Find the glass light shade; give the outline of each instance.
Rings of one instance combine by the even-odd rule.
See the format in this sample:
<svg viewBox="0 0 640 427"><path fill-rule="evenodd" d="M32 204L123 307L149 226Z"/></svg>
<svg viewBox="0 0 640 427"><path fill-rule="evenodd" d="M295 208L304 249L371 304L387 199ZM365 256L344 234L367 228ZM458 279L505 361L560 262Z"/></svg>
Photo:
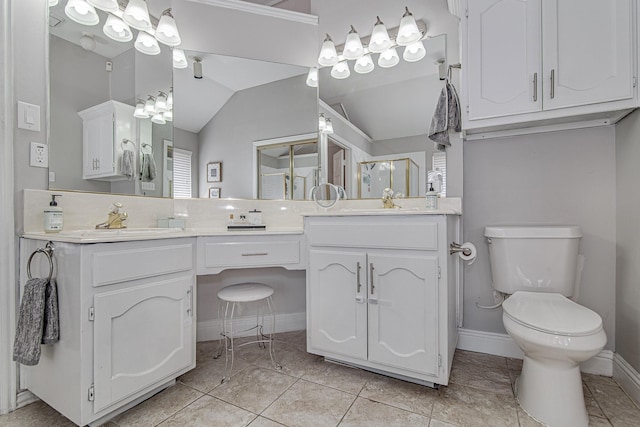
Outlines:
<svg viewBox="0 0 640 427"><path fill-rule="evenodd" d="M132 27L139 30L148 31L152 28L147 6L145 0L130 0L126 8L125 9L122 17L125 22Z"/></svg>
<svg viewBox="0 0 640 427"><path fill-rule="evenodd" d="M90 26L95 25L99 23L99 18L95 8L84 0L69 0L65 8L65 14L72 20L80 24Z"/></svg>
<svg viewBox="0 0 640 427"><path fill-rule="evenodd" d="M334 133L333 126L331 120L332 119L327 118L325 127L324 132L328 134L332 134Z"/></svg>
<svg viewBox="0 0 640 427"><path fill-rule="evenodd" d="M175 20L171 13L171 9L168 9L163 12L156 28L155 36L158 41L167 45L173 47L177 46L181 44L181 38L179 34Z"/></svg>
<svg viewBox="0 0 640 427"><path fill-rule="evenodd" d="M386 50L379 55L378 61L378 65L383 68L391 68L399 63L399 58L395 46Z"/></svg>
<svg viewBox="0 0 640 427"><path fill-rule="evenodd" d="M113 40L120 42L127 42L133 40L133 34L129 26L121 19L114 15L109 14L105 23L103 29L104 34Z"/></svg>
<svg viewBox="0 0 640 427"><path fill-rule="evenodd" d="M156 39L148 33L144 31L139 31L138 35L134 44L135 49L142 53L149 55L156 55L161 52L160 48Z"/></svg>
<svg viewBox="0 0 640 427"><path fill-rule="evenodd" d="M162 113L157 113L151 118L151 122L155 123L156 124L166 124L166 120L164 118Z"/></svg>
<svg viewBox="0 0 640 427"><path fill-rule="evenodd" d="M162 114L165 121L172 122L173 120L173 116L172 111L167 111Z"/></svg>
<svg viewBox="0 0 640 427"><path fill-rule="evenodd" d="M186 68L188 67L188 63L184 51L181 49L174 48L173 51L173 67L176 68L181 69Z"/></svg>
<svg viewBox="0 0 640 427"><path fill-rule="evenodd" d="M369 51L373 53L378 53L382 52L390 47L392 43L389 37L387 29L383 22L377 16L377 21L373 28L368 47Z"/></svg>
<svg viewBox="0 0 640 427"><path fill-rule="evenodd" d="M167 105L167 98L165 93L161 91L160 91L156 99L155 103L154 108L156 112L163 113L169 110L168 106Z"/></svg>
<svg viewBox="0 0 640 427"><path fill-rule="evenodd" d="M326 127L326 118L325 118L323 113L320 113L319 118L318 127L320 131L324 131L324 130Z"/></svg>
<svg viewBox="0 0 640 427"><path fill-rule="evenodd" d="M374 70L375 66L370 54L366 54L359 58L356 62L354 66L354 71L360 74L365 74L370 72Z"/></svg>
<svg viewBox="0 0 640 427"><path fill-rule="evenodd" d="M88 51L92 51L94 50L96 46L96 42L92 35L88 34L83 34L83 35L79 40L80 45L84 50Z"/></svg>
<svg viewBox="0 0 640 427"><path fill-rule="evenodd" d="M415 42L422 38L422 34L419 29L413 16L409 11L408 8L405 8L406 11L401 20L396 39L396 42L398 45L405 46Z"/></svg>
<svg viewBox="0 0 640 427"><path fill-rule="evenodd" d="M311 87L318 87L318 69L315 67L311 67L309 70L306 81L306 84Z"/></svg>
<svg viewBox="0 0 640 427"><path fill-rule="evenodd" d="M148 113L144 111L145 103L145 101L141 99L137 99L136 107L134 111L134 117L139 118L148 118L150 117Z"/></svg>
<svg viewBox="0 0 640 427"><path fill-rule="evenodd" d="M108 12L115 12L119 10L118 0L85 0L90 4L96 8Z"/></svg>
<svg viewBox="0 0 640 427"><path fill-rule="evenodd" d="M426 56L426 50L422 41L420 40L405 47L403 54L403 59L408 62L414 62L418 61L422 59Z"/></svg>
<svg viewBox="0 0 640 427"><path fill-rule="evenodd" d="M347 61L341 61L333 66L331 72L331 76L337 79L345 79L349 77L350 75L350 70Z"/></svg>
<svg viewBox="0 0 640 427"><path fill-rule="evenodd" d="M154 97L149 95L144 107L144 112L151 116L156 114L155 107L155 99Z"/></svg>
<svg viewBox="0 0 640 427"><path fill-rule="evenodd" d="M364 53L364 49L360 38L358 34L353 26L351 26L351 29L346 39L344 48L343 53L344 58L348 60L352 60L360 58Z"/></svg>
<svg viewBox="0 0 640 427"><path fill-rule="evenodd" d="M57 0L49 0L48 3L49 7L52 7L57 5L59 1Z"/></svg>
<svg viewBox="0 0 640 427"><path fill-rule="evenodd" d="M173 107L173 89L171 86L169 93L167 97L167 105L170 111Z"/></svg>
<svg viewBox="0 0 640 427"><path fill-rule="evenodd" d="M318 60L318 64L322 66L332 66L338 63L338 56L336 51L335 46L330 36L327 34L325 39L322 45L320 53Z"/></svg>

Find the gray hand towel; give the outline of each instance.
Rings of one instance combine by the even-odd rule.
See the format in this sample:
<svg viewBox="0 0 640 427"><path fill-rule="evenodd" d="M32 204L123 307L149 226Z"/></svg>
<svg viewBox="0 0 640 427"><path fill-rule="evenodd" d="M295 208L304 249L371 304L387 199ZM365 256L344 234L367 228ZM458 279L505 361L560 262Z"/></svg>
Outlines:
<svg viewBox="0 0 640 427"><path fill-rule="evenodd" d="M40 344L56 343L59 339L59 315L58 310L57 287L53 280L37 278L33 278L28 280L25 286L20 308L14 344L13 360L25 365L31 366L38 364L41 352Z"/></svg>
<svg viewBox="0 0 640 427"><path fill-rule="evenodd" d="M457 94L453 85L447 80L439 98L434 113L429 130L428 137L440 145L445 146L450 146L449 136L448 132L450 129L460 133L461 129L460 107Z"/></svg>
<svg viewBox="0 0 640 427"><path fill-rule="evenodd" d="M134 152L131 150L124 150L122 154L121 174L125 176L130 180L134 177Z"/></svg>
<svg viewBox="0 0 640 427"><path fill-rule="evenodd" d="M156 166L155 161L152 154L148 154L146 153L142 155L142 166L141 175L142 181L147 182L153 181L156 176Z"/></svg>

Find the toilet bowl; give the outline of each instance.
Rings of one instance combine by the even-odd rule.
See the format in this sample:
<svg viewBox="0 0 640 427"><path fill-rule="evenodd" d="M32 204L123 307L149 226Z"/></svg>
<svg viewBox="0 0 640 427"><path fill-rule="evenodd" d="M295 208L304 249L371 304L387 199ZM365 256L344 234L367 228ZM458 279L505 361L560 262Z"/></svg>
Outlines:
<svg viewBox="0 0 640 427"><path fill-rule="evenodd" d="M606 345L606 335L603 329L601 316L569 299L576 294L576 288L579 283L579 243L582 233L578 226L494 226L484 228L489 248L490 262L494 289L507 297L502 304L504 328L525 354L522 372L516 383L516 394L520 405L530 416L542 423L554 427L575 427L588 426L588 417L584 400L579 364L598 354Z"/></svg>
<svg viewBox="0 0 640 427"><path fill-rule="evenodd" d="M519 403L528 414L540 422L555 427L575 427L588 425L588 416L584 401L579 365L599 353L606 345L606 335L602 327L602 321L599 315L585 307L579 305L560 294L519 291L509 297L503 304L503 323L508 333L525 354L522 372L516 383L516 392Z"/></svg>

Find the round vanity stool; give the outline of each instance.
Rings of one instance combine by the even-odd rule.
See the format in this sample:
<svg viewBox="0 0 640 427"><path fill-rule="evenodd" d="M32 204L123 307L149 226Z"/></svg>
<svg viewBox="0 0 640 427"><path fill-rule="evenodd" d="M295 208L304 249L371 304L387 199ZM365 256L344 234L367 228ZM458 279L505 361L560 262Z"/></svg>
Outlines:
<svg viewBox="0 0 640 427"><path fill-rule="evenodd" d="M223 324L218 351L214 359L219 358L225 351L225 371L222 383L229 381L233 369L235 350L246 345L257 343L262 348L269 347L269 355L274 366L278 369L282 368L275 358L273 342L273 335L275 328L275 316L273 310L273 288L267 285L259 283L244 283L227 286L220 290L217 295L220 301L218 309L219 318L223 318ZM256 325L246 329L234 330L234 319L243 303L257 303L256 318ZM246 333L255 330L257 339L234 346L234 338L241 336L247 336ZM265 336L263 329L265 317L270 317L270 332Z"/></svg>

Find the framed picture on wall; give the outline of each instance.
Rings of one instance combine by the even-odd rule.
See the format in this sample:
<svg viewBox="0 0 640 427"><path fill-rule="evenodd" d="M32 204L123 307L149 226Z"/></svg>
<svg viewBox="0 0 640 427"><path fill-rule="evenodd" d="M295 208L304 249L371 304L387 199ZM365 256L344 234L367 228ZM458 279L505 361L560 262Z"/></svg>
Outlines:
<svg viewBox="0 0 640 427"><path fill-rule="evenodd" d="M220 193L221 189L217 187L210 187L209 190L209 198L220 198Z"/></svg>
<svg viewBox="0 0 640 427"><path fill-rule="evenodd" d="M221 162L212 162L207 164L207 182L221 182Z"/></svg>

